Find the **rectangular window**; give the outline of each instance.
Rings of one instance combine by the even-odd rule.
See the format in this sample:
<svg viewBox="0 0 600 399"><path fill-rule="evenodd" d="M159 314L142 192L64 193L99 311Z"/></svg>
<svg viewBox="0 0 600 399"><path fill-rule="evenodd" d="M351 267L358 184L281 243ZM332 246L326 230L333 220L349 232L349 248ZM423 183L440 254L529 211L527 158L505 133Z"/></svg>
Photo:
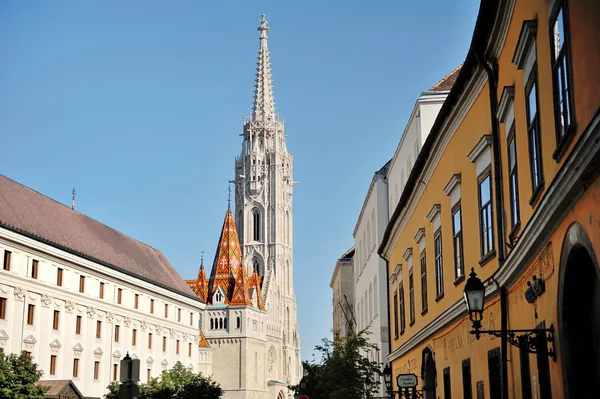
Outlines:
<svg viewBox="0 0 600 399"><path fill-rule="evenodd" d="M154 314L154 299L151 299L150 302L150 313L153 314Z"/></svg>
<svg viewBox="0 0 600 399"><path fill-rule="evenodd" d="M555 113L557 142L560 148L564 137L568 135L573 124L573 99L571 83L572 77L570 62L568 18L568 11L566 5L566 1L562 1L554 13L550 21L550 37L552 61L554 94L554 107Z"/></svg>
<svg viewBox="0 0 600 399"><path fill-rule="evenodd" d="M63 284L63 270L62 268L58 268L57 271L57 286L62 286Z"/></svg>
<svg viewBox="0 0 600 399"><path fill-rule="evenodd" d="M192 355L192 344L190 343L188 343L188 356L191 357Z"/></svg>
<svg viewBox="0 0 600 399"><path fill-rule="evenodd" d="M85 291L85 276L80 276L79 287L79 292L84 293Z"/></svg>
<svg viewBox="0 0 600 399"><path fill-rule="evenodd" d="M412 325L415 321L415 313L414 292L414 284L413 273L412 268L409 273L409 301L410 321L410 325Z"/></svg>
<svg viewBox="0 0 600 399"><path fill-rule="evenodd" d="M148 336L148 349L151 349L152 347L152 333L149 333Z"/></svg>
<svg viewBox="0 0 600 399"><path fill-rule="evenodd" d="M189 323L191 325L193 325L193 314L194 313L190 312Z"/></svg>
<svg viewBox="0 0 600 399"><path fill-rule="evenodd" d="M117 295L117 303L120 304L122 303L122 289L120 288L118 288Z"/></svg>
<svg viewBox="0 0 600 399"><path fill-rule="evenodd" d="M134 308L137 309L138 309L139 305L139 295L137 294L135 294L134 299Z"/></svg>
<svg viewBox="0 0 600 399"><path fill-rule="evenodd" d="M163 336L162 345L162 351L165 352L166 352L167 341L167 337L165 336Z"/></svg>
<svg viewBox="0 0 600 399"><path fill-rule="evenodd" d="M94 364L94 380L98 380L99 379L99 375L100 363L99 361L95 361Z"/></svg>
<svg viewBox="0 0 600 399"><path fill-rule="evenodd" d="M103 299L104 297L104 285L106 285L102 282L100 282L99 285L99 298Z"/></svg>
<svg viewBox="0 0 600 399"><path fill-rule="evenodd" d="M470 359L466 359L462 361L462 375L463 395L464 399L472 399L472 391L471 372Z"/></svg>
<svg viewBox="0 0 600 399"><path fill-rule="evenodd" d="M511 220L511 227L514 231L520 223L520 214L519 203L518 186L517 163L516 152L515 125L513 123L509 130L508 143L508 159L509 181L509 201Z"/></svg>
<svg viewBox="0 0 600 399"><path fill-rule="evenodd" d="M149 383L151 378L151 370L149 367L147 370L147 383Z"/></svg>
<svg viewBox="0 0 600 399"><path fill-rule="evenodd" d="M399 327L398 318L399 317L398 310L398 302L397 293L398 292L394 291L393 299L394 315L394 332L396 339L399 335L399 330L398 325Z"/></svg>
<svg viewBox="0 0 600 399"><path fill-rule="evenodd" d="M33 325L34 323L35 305L31 304L29 304L28 307L27 324L29 325Z"/></svg>
<svg viewBox="0 0 600 399"><path fill-rule="evenodd" d="M462 226L461 207L459 202L457 205L455 205L452 211L453 229L453 245L454 253L455 275L455 282L464 277L464 264Z"/></svg>
<svg viewBox="0 0 600 399"><path fill-rule="evenodd" d="M0 319L6 319L6 308L7 300L6 298L0 297Z"/></svg>
<svg viewBox="0 0 600 399"><path fill-rule="evenodd" d="M404 291L402 283L401 282L399 290L400 300L400 334L404 334L403 333L405 329L405 310L404 295Z"/></svg>
<svg viewBox="0 0 600 399"><path fill-rule="evenodd" d="M422 314L426 313L428 309L427 286L426 260L426 252L427 251L423 250L420 255L421 278L422 310Z"/></svg>
<svg viewBox="0 0 600 399"><path fill-rule="evenodd" d="M54 310L53 317L53 330L58 330L59 328L59 323L60 311L56 310Z"/></svg>
<svg viewBox="0 0 600 399"><path fill-rule="evenodd" d="M118 364L113 364L113 381L117 381L118 379Z"/></svg>
<svg viewBox="0 0 600 399"><path fill-rule="evenodd" d="M489 168L479 178L478 190L479 202L480 235L481 257L484 258L491 255L494 249L493 236L493 225L492 202L491 174Z"/></svg>
<svg viewBox="0 0 600 399"><path fill-rule="evenodd" d="M136 329L132 329L132 346L136 346L137 338L137 331Z"/></svg>
<svg viewBox="0 0 600 399"><path fill-rule="evenodd" d="M176 340L176 352L177 356L179 354L180 342L179 340Z"/></svg>
<svg viewBox="0 0 600 399"><path fill-rule="evenodd" d="M100 339L101 337L102 321L97 321L96 332L96 338Z"/></svg>
<svg viewBox="0 0 600 399"><path fill-rule="evenodd" d="M5 249L4 254L3 269L7 271L10 271L11 259L11 252L6 250Z"/></svg>
<svg viewBox="0 0 600 399"><path fill-rule="evenodd" d="M488 352L488 372L490 395L490 399L501 399L502 395L501 372L500 355L500 351L498 347L489 351Z"/></svg>
<svg viewBox="0 0 600 399"><path fill-rule="evenodd" d="M164 317L167 318L168 318L168 304L165 304L164 307Z"/></svg>
<svg viewBox="0 0 600 399"><path fill-rule="evenodd" d="M181 310L179 307L178 312L178 322L181 322Z"/></svg>
<svg viewBox="0 0 600 399"><path fill-rule="evenodd" d="M525 87L526 101L527 124L529 148L532 189L532 199L531 203L535 202L543 184L543 177L541 151L541 139L539 110L537 75L534 65L534 71L530 73L529 78Z"/></svg>
<svg viewBox="0 0 600 399"><path fill-rule="evenodd" d="M443 369L443 381L444 399L451 399L451 385L450 372L450 368L448 367Z"/></svg>
<svg viewBox="0 0 600 399"><path fill-rule="evenodd" d="M443 266L442 255L442 244L441 229L438 229L434 237L435 266L436 276L436 300L441 298L444 294Z"/></svg>
<svg viewBox="0 0 600 399"><path fill-rule="evenodd" d="M76 378L78 377L79 361L79 359L75 358L73 361L73 377Z"/></svg>
<svg viewBox="0 0 600 399"><path fill-rule="evenodd" d="M81 335L81 326L82 316L76 316L76 323L75 334Z"/></svg>
<svg viewBox="0 0 600 399"><path fill-rule="evenodd" d="M119 335L120 329L119 325L115 325L114 340L114 342L119 342Z"/></svg>
<svg viewBox="0 0 600 399"><path fill-rule="evenodd" d="M39 263L37 260L33 260L32 263L31 277L34 279L37 279L38 277L38 269Z"/></svg>
<svg viewBox="0 0 600 399"><path fill-rule="evenodd" d="M531 399L532 397L531 375L530 368L530 362L528 348L519 348L520 360L521 387L522 396L520 397L523 399Z"/></svg>
<svg viewBox="0 0 600 399"><path fill-rule="evenodd" d="M55 375L56 373L56 362L57 356L55 355L51 355L50 360L50 369L49 374L51 375Z"/></svg>

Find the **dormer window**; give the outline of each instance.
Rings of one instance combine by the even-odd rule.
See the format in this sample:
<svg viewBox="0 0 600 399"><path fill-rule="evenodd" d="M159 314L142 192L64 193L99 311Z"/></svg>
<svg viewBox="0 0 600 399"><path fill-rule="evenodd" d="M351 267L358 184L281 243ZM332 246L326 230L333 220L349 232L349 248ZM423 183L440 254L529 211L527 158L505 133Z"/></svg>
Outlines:
<svg viewBox="0 0 600 399"><path fill-rule="evenodd" d="M222 289L220 288L219 287L213 298L213 302L216 303L223 303L224 299L224 295Z"/></svg>

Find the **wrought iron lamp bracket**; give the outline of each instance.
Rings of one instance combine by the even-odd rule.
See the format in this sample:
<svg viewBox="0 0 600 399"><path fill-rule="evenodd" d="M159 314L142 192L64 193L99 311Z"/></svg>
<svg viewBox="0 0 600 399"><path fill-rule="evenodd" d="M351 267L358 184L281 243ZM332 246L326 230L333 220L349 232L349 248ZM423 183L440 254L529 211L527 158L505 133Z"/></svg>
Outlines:
<svg viewBox="0 0 600 399"><path fill-rule="evenodd" d="M529 353L540 353L541 349L540 345L543 341L547 341L547 352L551 359L556 363L556 355L554 343L554 329L553 325L545 329L521 330L508 330L504 331L500 330L482 330L474 325L474 329L470 333L474 335L478 341L481 334L488 334L496 337L501 338L505 335L508 342L512 345L525 350Z"/></svg>

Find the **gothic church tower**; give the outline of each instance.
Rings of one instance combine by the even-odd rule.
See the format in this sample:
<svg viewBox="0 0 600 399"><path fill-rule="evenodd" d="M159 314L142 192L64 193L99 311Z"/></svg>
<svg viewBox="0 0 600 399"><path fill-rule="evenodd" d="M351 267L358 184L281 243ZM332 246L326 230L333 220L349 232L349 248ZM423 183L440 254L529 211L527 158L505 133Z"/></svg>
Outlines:
<svg viewBox="0 0 600 399"><path fill-rule="evenodd" d="M259 28L260 42L253 106L251 117L244 120L242 150L240 155L235 161L235 208L238 231L248 277L255 273L261 277L263 298L267 314L266 336L267 340L267 379L274 383L297 384L302 375L298 326L296 314L296 302L293 284L292 205L293 183L293 156L287 151L283 120L275 112L267 31L269 27L263 14Z"/></svg>

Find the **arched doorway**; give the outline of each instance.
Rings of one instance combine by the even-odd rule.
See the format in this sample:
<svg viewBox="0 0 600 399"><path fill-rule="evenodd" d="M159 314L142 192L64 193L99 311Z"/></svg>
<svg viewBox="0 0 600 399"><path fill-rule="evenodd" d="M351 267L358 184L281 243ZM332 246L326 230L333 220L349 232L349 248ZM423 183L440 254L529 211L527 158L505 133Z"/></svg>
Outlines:
<svg viewBox="0 0 600 399"><path fill-rule="evenodd" d="M565 373L564 393L566 398L573 398L586 397L592 392L600 392L600 277L598 269L598 263L588 236L582 226L574 223L566 234L561 255L561 266L558 310L563 373Z"/></svg>
<svg viewBox="0 0 600 399"><path fill-rule="evenodd" d="M424 399L437 399L436 392L436 367L434 358L432 352L430 348L425 348L422 353L422 367L421 376L423 384L423 391Z"/></svg>

